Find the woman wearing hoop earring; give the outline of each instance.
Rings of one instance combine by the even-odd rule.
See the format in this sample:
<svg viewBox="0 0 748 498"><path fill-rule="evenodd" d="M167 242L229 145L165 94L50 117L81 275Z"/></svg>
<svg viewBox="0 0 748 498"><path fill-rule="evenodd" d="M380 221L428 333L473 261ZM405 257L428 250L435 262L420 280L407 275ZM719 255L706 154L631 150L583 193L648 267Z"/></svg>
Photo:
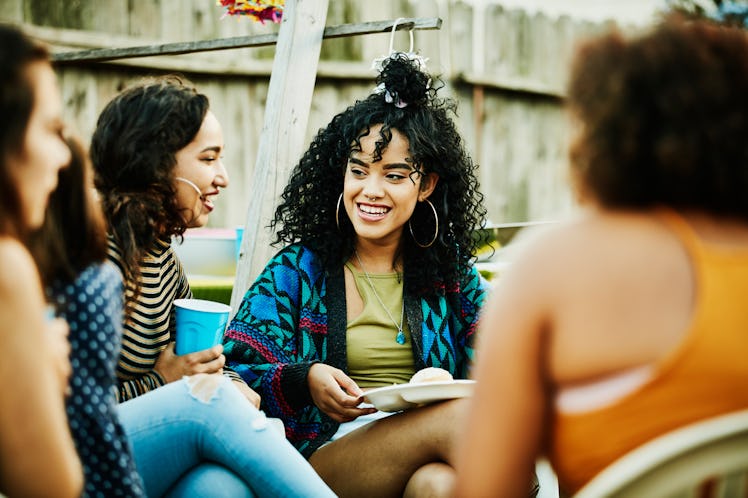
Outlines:
<svg viewBox="0 0 748 498"><path fill-rule="evenodd" d="M142 481L142 491L112 489L104 475L116 486L127 483L113 475L114 466L100 457L83 462L90 476L86 489L91 496L170 496L253 497L284 496L329 497L334 494L281 434L269 429L265 415L258 410L259 396L243 382L222 376L224 360L221 345L180 356L174 350L173 300L193 297L183 267L170 243L172 237L206 224L220 190L228 186L228 176L222 161L224 142L221 124L211 111L207 97L176 75L142 81L122 91L105 106L99 117L90 147L95 185L102 201L108 232L108 258L122 272L124 295L110 292L121 300L110 304L107 325L108 338L122 338L116 363L117 417L132 449L132 460ZM79 358L97 358L98 364L85 363L90 371L116 371L108 356L88 351ZM66 314L85 331L89 321L78 310L92 308L88 306L66 306ZM82 386L83 395L111 396L113 385ZM120 466L125 456L109 452ZM124 322L121 310L124 297ZM113 384L116 379L101 379Z"/></svg>
<svg viewBox="0 0 748 498"><path fill-rule="evenodd" d="M443 367L456 379L466 379L473 354L473 335L485 292L483 282L471 262L477 243L472 234L486 216L473 165L451 118L453 102L438 98L422 59L411 53L394 53L382 61L377 90L334 117L318 134L294 169L271 224L277 231L276 244L285 244L247 292L224 337L226 366L262 395L262 410L283 420L290 440L339 496L411 496L431 491L430 496L448 496L452 489L452 453L462 421L463 400L452 400L390 414L362 404L365 390L408 382L416 371L429 367Z"/></svg>

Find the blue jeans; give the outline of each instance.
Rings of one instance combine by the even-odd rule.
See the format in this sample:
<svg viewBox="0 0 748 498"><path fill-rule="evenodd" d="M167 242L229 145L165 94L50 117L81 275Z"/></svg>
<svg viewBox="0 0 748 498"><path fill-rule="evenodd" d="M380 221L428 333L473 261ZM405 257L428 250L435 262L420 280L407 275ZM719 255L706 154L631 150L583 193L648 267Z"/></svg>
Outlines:
<svg viewBox="0 0 748 498"><path fill-rule="evenodd" d="M119 405L118 409L121 422L131 444L137 469L143 479L148 497L158 497L167 493L171 496L201 496L199 489L213 490L212 497L244 484L247 492L230 492L232 496L281 497L331 497L335 496L298 451L276 430L269 425L264 413L256 409L227 378L217 375L197 375L174 382Z"/></svg>
<svg viewBox="0 0 748 498"><path fill-rule="evenodd" d="M254 495L243 480L225 467L214 463L203 463L194 468L180 478L165 494L163 498L254 498Z"/></svg>

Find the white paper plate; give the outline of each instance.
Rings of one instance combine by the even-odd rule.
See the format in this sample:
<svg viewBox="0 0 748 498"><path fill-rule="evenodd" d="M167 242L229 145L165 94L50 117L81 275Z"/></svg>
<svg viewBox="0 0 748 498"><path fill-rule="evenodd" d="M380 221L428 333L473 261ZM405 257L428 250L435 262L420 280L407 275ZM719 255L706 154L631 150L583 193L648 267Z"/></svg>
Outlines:
<svg viewBox="0 0 748 498"><path fill-rule="evenodd" d="M473 393L475 380L454 380L443 382L428 382L412 384L400 384L369 390L364 393L364 398L366 402L370 403L380 411L395 412L421 405L449 399L468 397Z"/></svg>

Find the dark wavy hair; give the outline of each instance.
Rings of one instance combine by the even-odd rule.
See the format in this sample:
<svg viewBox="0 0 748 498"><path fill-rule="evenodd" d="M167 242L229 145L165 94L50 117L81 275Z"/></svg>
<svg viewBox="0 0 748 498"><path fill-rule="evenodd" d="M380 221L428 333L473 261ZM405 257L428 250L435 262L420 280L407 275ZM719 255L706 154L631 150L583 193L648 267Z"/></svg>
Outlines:
<svg viewBox="0 0 748 498"><path fill-rule="evenodd" d="M9 159L11 155L22 153L25 142L25 134L34 105L34 87L27 71L29 65L35 62L48 61L49 55L46 48L32 40L15 27L5 24L0 24L0 117L0 192L0 233L23 238L27 235L26 228L22 226L22 210L18 188L10 169Z"/></svg>
<svg viewBox="0 0 748 498"><path fill-rule="evenodd" d="M100 194L109 231L121 252L121 261L125 280L136 296L139 290L140 262L147 251L153 248L157 241L184 234L186 227L177 205L174 183L174 168L176 164L176 153L190 143L198 133L209 107L208 98L178 76L171 76L147 80L122 92L107 104L99 117L91 144L91 156L95 172L95 185Z"/></svg>
<svg viewBox="0 0 748 498"><path fill-rule="evenodd" d="M56 281L67 283L74 281L77 276L91 264L104 261L107 255L106 226L102 211L93 187L91 167L86 149L76 137L65 137L71 152L71 160L67 168L59 170L57 187L50 196L43 226L33 234L29 245L45 285L49 286Z"/></svg>
<svg viewBox="0 0 748 498"><path fill-rule="evenodd" d="M273 229L280 225L274 245L299 242L314 251L328 271L335 272L353 253L355 232L343 208L339 213L339 229L336 219L337 202L342 191L346 166L352 152L360 150L360 139L369 134L372 127L382 124L375 148L375 160L379 159L391 140L393 130L397 130L408 139L410 154L420 174L439 174L439 180L429 200L435 205L439 221L439 238L428 248L419 247L405 227L400 252L403 258L405 281L408 290L418 296L454 288L471 261L478 243L473 231L483 224L486 212L476 176L476 167L467 153L451 116L457 108L452 100L438 98L434 80L421 68L419 61L410 60L405 54L394 54L384 61L382 70L377 79L378 89L364 100L360 100L332 118L331 122L319 131L293 170L271 224ZM421 244L425 244L433 237L435 224L431 207L419 202L410 221L414 235Z"/></svg>
<svg viewBox="0 0 748 498"><path fill-rule="evenodd" d="M679 14L668 15L648 34L631 39L612 33L589 42L578 51L573 65L567 104L581 123L579 138L570 149L572 167L581 186L605 207L642 209L662 205L684 210L696 210L748 220L748 49L748 35L745 30L703 19L687 18Z"/></svg>

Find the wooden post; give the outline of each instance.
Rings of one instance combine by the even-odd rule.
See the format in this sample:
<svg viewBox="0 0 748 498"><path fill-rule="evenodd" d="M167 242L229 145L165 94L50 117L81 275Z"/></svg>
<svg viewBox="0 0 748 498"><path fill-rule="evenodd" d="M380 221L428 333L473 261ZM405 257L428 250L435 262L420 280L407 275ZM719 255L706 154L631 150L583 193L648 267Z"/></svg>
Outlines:
<svg viewBox="0 0 748 498"><path fill-rule="evenodd" d="M278 199L287 181L290 170L303 153L306 130L327 14L328 0L286 0L270 80L263 128L261 133L253 179L248 196L250 202L231 301L232 311L237 309L245 292L264 267L275 250L269 245L273 235L266 227L271 218Z"/></svg>

